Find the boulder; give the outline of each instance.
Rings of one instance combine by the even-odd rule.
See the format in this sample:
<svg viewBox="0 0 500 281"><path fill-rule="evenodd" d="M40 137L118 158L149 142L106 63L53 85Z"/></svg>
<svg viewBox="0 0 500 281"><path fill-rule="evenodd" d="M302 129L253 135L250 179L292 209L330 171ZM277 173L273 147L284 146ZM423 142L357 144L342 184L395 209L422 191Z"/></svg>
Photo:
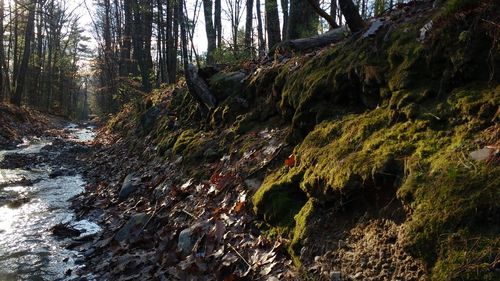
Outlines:
<svg viewBox="0 0 500 281"><path fill-rule="evenodd" d="M125 225L115 234L114 239L115 240L119 242L131 239L132 238L139 235L142 228L147 221L149 217L147 214L143 213L138 213L129 219Z"/></svg>
<svg viewBox="0 0 500 281"><path fill-rule="evenodd" d="M123 182L122 187L119 193L118 198L119 196L119 201L123 201L127 199L137 188L141 179L137 178L135 173L131 173L126 176L126 177Z"/></svg>
<svg viewBox="0 0 500 281"><path fill-rule="evenodd" d="M220 102L231 96L235 96L244 92L244 85L242 82L246 76L246 74L237 70L236 72L220 72L212 76L209 81L210 88L212 92Z"/></svg>
<svg viewBox="0 0 500 281"><path fill-rule="evenodd" d="M197 223L192 226L181 231L178 238L178 248L184 256L185 255L189 255L192 250L194 245L196 241L196 236L197 234L207 232L209 229L210 225L209 223L205 221L206 222Z"/></svg>

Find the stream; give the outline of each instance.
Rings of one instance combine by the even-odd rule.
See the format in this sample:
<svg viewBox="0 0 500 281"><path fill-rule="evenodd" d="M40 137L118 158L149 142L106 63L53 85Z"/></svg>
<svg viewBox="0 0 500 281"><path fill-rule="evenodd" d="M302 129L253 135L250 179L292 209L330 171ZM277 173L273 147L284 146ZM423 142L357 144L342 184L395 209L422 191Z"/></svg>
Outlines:
<svg viewBox="0 0 500 281"><path fill-rule="evenodd" d="M0 151L0 161L2 167L7 157L14 157L23 161L19 168L0 168L0 281L19 280L70 280L75 277L74 273L82 266L83 258L79 252L65 248L72 239L55 237L52 232L52 228L59 224L66 224L82 233L76 239L81 239L94 235L100 231L100 227L89 221L75 219L75 215L71 208L70 199L84 191L85 182L76 168L66 165L61 159L70 156L75 149L83 147L84 143L92 140L95 136L92 126L82 127L71 124L65 128L68 138L27 139L14 150Z"/></svg>

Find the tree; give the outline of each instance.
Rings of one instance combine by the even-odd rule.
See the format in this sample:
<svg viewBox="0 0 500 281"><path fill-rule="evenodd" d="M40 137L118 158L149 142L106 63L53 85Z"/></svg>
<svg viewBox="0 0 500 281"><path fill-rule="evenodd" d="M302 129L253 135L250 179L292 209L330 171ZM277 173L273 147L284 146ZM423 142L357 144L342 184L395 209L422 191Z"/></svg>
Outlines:
<svg viewBox="0 0 500 281"><path fill-rule="evenodd" d="M268 48L271 49L281 41L280 28L277 0L265 0L265 5L266 23L268 43Z"/></svg>
<svg viewBox="0 0 500 281"><path fill-rule="evenodd" d="M339 27L334 18L334 17L325 12L320 6L317 0L307 0L308 2L316 13L320 16L324 18L329 24L330 25L330 29L337 28ZM332 14L335 14L336 8L336 2L337 1L333 0L331 4L331 8Z"/></svg>
<svg viewBox="0 0 500 281"><path fill-rule="evenodd" d="M3 88L4 82L4 70L3 65L5 60L4 51L4 43L3 39L4 33L3 25L4 17L4 1L0 0L0 102L2 102L4 98L4 86Z"/></svg>
<svg viewBox="0 0 500 281"><path fill-rule="evenodd" d="M317 35L319 22L318 16L312 7L307 1L311 1L314 5L318 5L318 0L310 0L306 1L302 0L290 0L290 16L288 28L287 33L287 39L293 39L309 37Z"/></svg>
<svg viewBox="0 0 500 281"><path fill-rule="evenodd" d="M12 103L20 107L22 100L22 96L24 92L25 83L26 79L31 52L31 41L33 36L34 30L34 25L36 4L36 0L31 0L28 4L27 8L28 10L28 16L25 33L24 40L24 47L22 59L19 69L16 81L15 90L12 97Z"/></svg>
<svg viewBox="0 0 500 281"><path fill-rule="evenodd" d="M349 28L353 33L357 32L361 30L365 27L365 24L360 15L358 9L351 0L338 0L340 9L345 18L347 24Z"/></svg>
<svg viewBox="0 0 500 281"><path fill-rule="evenodd" d="M287 32L289 24L289 0L281 0L281 5L283 17L283 26L282 31L283 37L287 34Z"/></svg>
<svg viewBox="0 0 500 281"><path fill-rule="evenodd" d="M207 50L207 63L211 65L214 61L213 55L216 48L216 32L212 19L212 0L203 0L204 13L205 21L205 27L208 45Z"/></svg>
<svg viewBox="0 0 500 281"><path fill-rule="evenodd" d="M149 77L152 67L151 47L152 27L152 6L151 1L145 0L138 0L134 5L133 11L134 15L133 36L132 35L134 46L134 56L138 63L141 74L142 86L143 91L148 92L152 91L152 85Z"/></svg>
<svg viewBox="0 0 500 281"><path fill-rule="evenodd" d="M256 6L257 20L258 26L257 24L258 42L258 46L259 56L263 56L265 52L265 42L263 32L262 16L261 11L261 4L260 0L256 0Z"/></svg>
<svg viewBox="0 0 500 281"><path fill-rule="evenodd" d="M214 16L215 23L215 27L217 38L217 47L220 48L222 47L222 19L221 17L222 13L221 0L215 0L215 8L214 6L215 14L215 18Z"/></svg>
<svg viewBox="0 0 500 281"><path fill-rule="evenodd" d="M252 47L252 43L253 23L253 8L254 4L253 0L247 0L246 5L246 14L245 35L245 47L247 51L247 52L251 52L253 55Z"/></svg>
<svg viewBox="0 0 500 281"><path fill-rule="evenodd" d="M215 97L211 94L206 83L198 76L197 71L195 67L189 63L188 54L188 41L186 28L187 20L184 14L183 9L183 0L179 0L179 16L181 32L182 52L184 71L185 77L189 92L195 100L197 100L203 112L206 112L210 109L216 106L216 101Z"/></svg>

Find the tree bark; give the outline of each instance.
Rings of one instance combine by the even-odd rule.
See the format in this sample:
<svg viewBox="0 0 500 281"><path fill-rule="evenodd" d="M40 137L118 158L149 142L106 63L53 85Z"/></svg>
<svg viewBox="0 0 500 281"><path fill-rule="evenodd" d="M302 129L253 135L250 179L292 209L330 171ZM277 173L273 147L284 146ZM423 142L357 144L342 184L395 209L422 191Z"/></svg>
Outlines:
<svg viewBox="0 0 500 281"><path fill-rule="evenodd" d="M354 33L362 30L365 26L365 24L359 13L358 9L351 0L339 0L339 6L341 11L345 18L347 24L350 30Z"/></svg>
<svg viewBox="0 0 500 281"><path fill-rule="evenodd" d="M277 0L265 0L266 25L268 38L268 48L271 49L281 41L279 18Z"/></svg>
<svg viewBox="0 0 500 281"><path fill-rule="evenodd" d="M183 5L182 0L179 0L180 10L179 12L182 44L182 53L184 64L184 69L186 81L190 94L195 98L202 108L209 109L216 107L216 101L215 97L211 94L206 83L198 74L196 67L189 63L187 54L188 52L188 41L186 29L186 19L182 9Z"/></svg>
<svg viewBox="0 0 500 281"><path fill-rule="evenodd" d="M343 26L339 28L335 29L319 35L313 37L296 39L292 40L288 40L280 44L280 48L288 50L298 51L299 52L304 51L315 48L322 47L334 43L338 42L344 39L346 30Z"/></svg>
<svg viewBox="0 0 500 281"><path fill-rule="evenodd" d="M327 13L320 7L318 2L314 0L307 0L308 2L316 13L323 18L329 23L330 27L330 29L338 28L339 27L335 20L332 16ZM332 0L332 5L334 5L333 1Z"/></svg>
<svg viewBox="0 0 500 281"><path fill-rule="evenodd" d="M253 0L247 0L246 7L246 14L245 35L245 44L246 52L252 54L252 58L254 53L252 49L252 45L253 39L252 41L253 25Z"/></svg>
<svg viewBox="0 0 500 281"><path fill-rule="evenodd" d="M217 39L217 48L219 48L219 50L222 46L222 23L221 14L222 16L221 0L215 0L214 11L215 9L214 21L215 19L215 28Z"/></svg>
<svg viewBox="0 0 500 281"><path fill-rule="evenodd" d="M257 21L258 25L257 26L258 40L258 44L259 56L264 56L265 52L265 41L263 33L262 15L261 12L261 4L260 0L256 0L256 5Z"/></svg>
<svg viewBox="0 0 500 281"><path fill-rule="evenodd" d="M290 0L290 15L287 33L287 39L292 40L292 39L303 38L312 36L317 35L318 31L319 21L318 16L309 3L308 5L308 1L312 1L317 7L318 3L318 0L310 0L306 1L302 0Z"/></svg>
<svg viewBox="0 0 500 281"><path fill-rule="evenodd" d="M214 54L216 47L216 33L212 19L212 0L203 0L204 13L205 23L205 27L208 45L207 50L207 63L209 64L213 64L214 62Z"/></svg>
<svg viewBox="0 0 500 281"><path fill-rule="evenodd" d="M338 28L339 24L336 20L337 18L337 9L338 11L337 4L337 0L331 0L330 13L330 15L333 20L333 21ZM330 24L330 30L334 29Z"/></svg>
<svg viewBox="0 0 500 281"><path fill-rule="evenodd" d="M124 0L123 4L124 20L123 34L121 46L120 58L121 62L120 73L121 76L126 76L130 74L131 70L131 57L132 41L131 43L132 37L132 26L133 22L132 13L132 5L131 0Z"/></svg>
<svg viewBox="0 0 500 281"><path fill-rule="evenodd" d="M22 97L24 90L26 78L31 51L31 41L33 36L34 30L34 22L35 16L36 0L31 0L28 6L28 17L25 34L24 41L24 47L22 59L19 70L16 83L15 92L12 98L12 103L20 107L22 101Z"/></svg>
<svg viewBox="0 0 500 281"><path fill-rule="evenodd" d="M3 67L5 59L4 54L4 43L3 39L4 31L3 27L4 15L4 0L0 0L0 104L4 99L4 71Z"/></svg>
<svg viewBox="0 0 500 281"><path fill-rule="evenodd" d="M283 29L282 27L283 40L288 39L286 36L288 30L289 22L289 0L281 0L281 5L283 17Z"/></svg>

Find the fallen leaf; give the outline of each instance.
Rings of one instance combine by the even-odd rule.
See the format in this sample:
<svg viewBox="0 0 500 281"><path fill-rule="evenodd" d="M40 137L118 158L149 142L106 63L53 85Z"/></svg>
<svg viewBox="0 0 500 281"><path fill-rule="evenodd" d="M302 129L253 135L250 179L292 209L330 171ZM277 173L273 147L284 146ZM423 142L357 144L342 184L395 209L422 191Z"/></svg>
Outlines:
<svg viewBox="0 0 500 281"><path fill-rule="evenodd" d="M285 160L285 165L288 167L294 167L296 163L295 156L296 155L292 154Z"/></svg>

